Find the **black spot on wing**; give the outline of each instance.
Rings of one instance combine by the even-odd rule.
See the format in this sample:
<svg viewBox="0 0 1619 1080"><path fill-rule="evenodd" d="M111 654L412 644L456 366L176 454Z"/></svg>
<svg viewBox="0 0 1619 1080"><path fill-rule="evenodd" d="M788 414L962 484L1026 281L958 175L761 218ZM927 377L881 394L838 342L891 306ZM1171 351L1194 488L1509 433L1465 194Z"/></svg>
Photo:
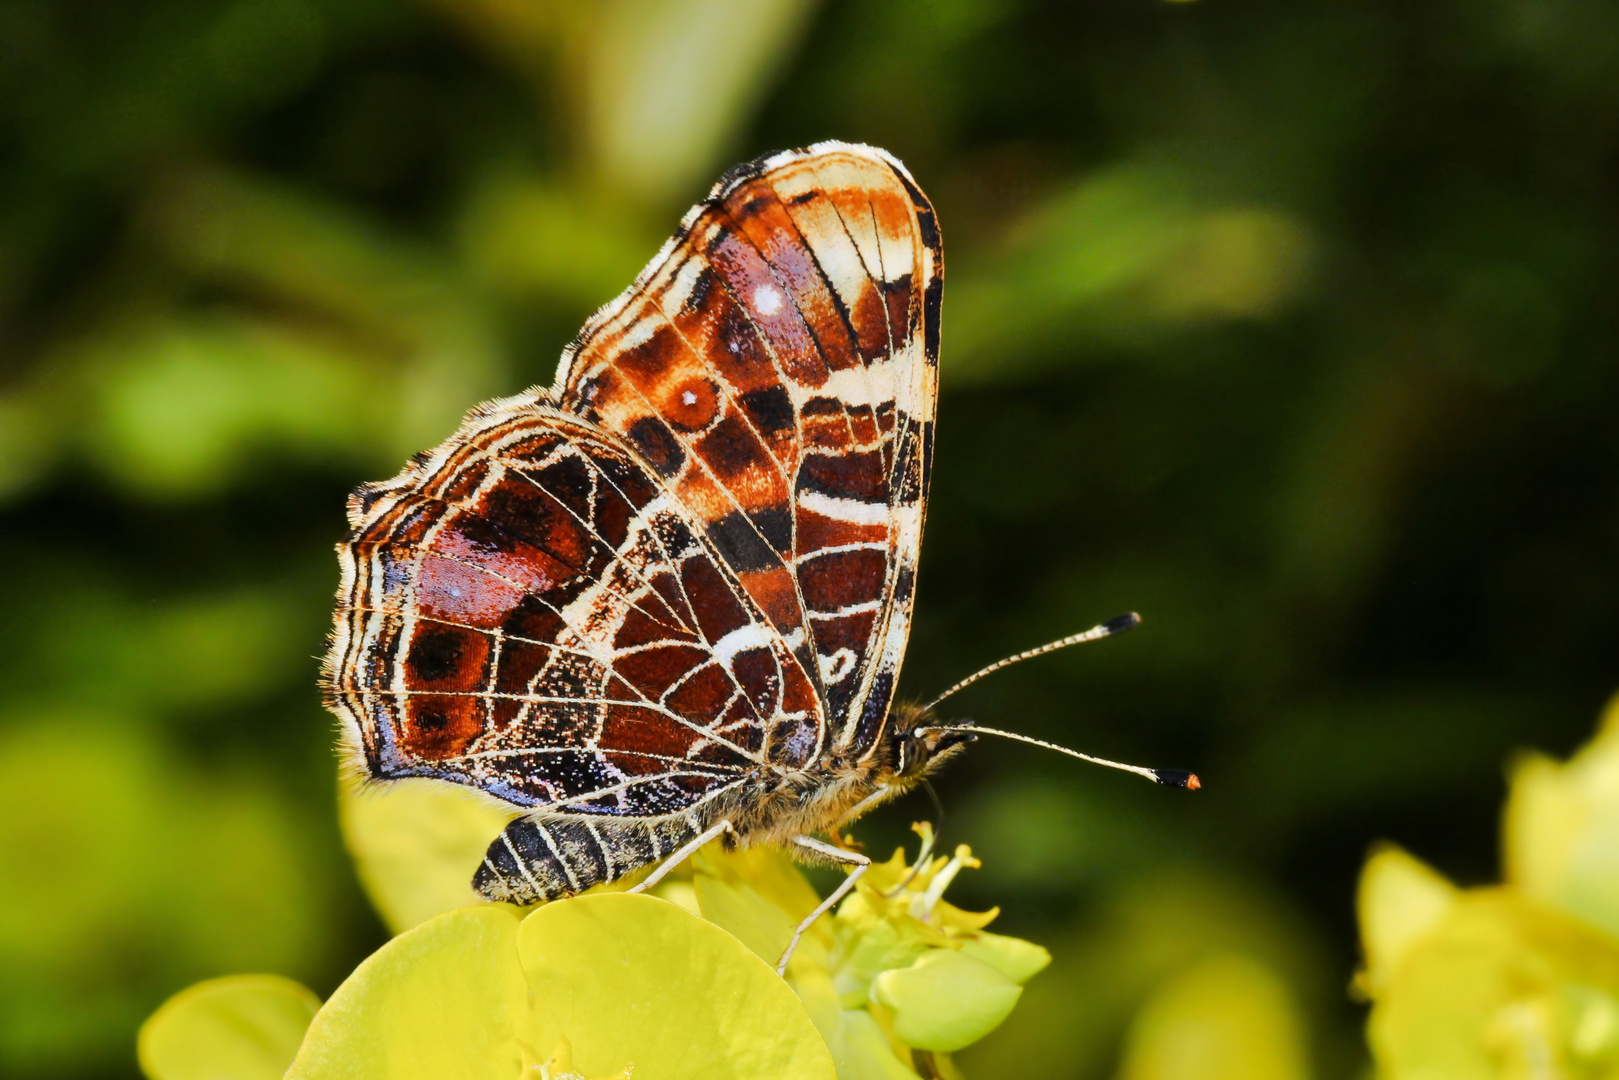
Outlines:
<svg viewBox="0 0 1619 1080"><path fill-rule="evenodd" d="M791 549L793 515L791 510L785 506L751 512L749 516L759 531L775 550L784 554Z"/></svg>
<svg viewBox="0 0 1619 1080"><path fill-rule="evenodd" d="M796 425L796 419L789 394L783 386L777 384L752 390L741 395L740 404L761 434L770 435L793 429Z"/></svg>
<svg viewBox="0 0 1619 1080"><path fill-rule="evenodd" d="M704 250L705 256L711 257L717 248L723 245L728 238L732 230L728 225L716 223L706 240Z"/></svg>
<svg viewBox="0 0 1619 1080"><path fill-rule="evenodd" d="M734 165L723 174L715 185L708 201L713 203L721 200L742 184L763 174L767 162L779 154L773 151L759 156L752 160Z"/></svg>
<svg viewBox="0 0 1619 1080"><path fill-rule="evenodd" d="M638 420L632 425L627 433L630 439L660 474L665 477L671 477L678 473L685 462L685 452L676 438L666 425L656 418L648 416Z"/></svg>
<svg viewBox="0 0 1619 1080"><path fill-rule="evenodd" d="M437 682L455 673L461 661L463 653L463 644L461 634L447 628L419 633L408 654L408 664L417 680L428 682Z"/></svg>
<svg viewBox="0 0 1619 1080"><path fill-rule="evenodd" d="M780 558L750 520L738 511L733 511L707 526L705 532L729 566L738 572L743 572L767 569L781 564Z"/></svg>
<svg viewBox="0 0 1619 1080"><path fill-rule="evenodd" d="M683 311L688 314L696 314L702 311L712 290L716 277L712 268L706 266L700 270L690 293L682 306Z"/></svg>

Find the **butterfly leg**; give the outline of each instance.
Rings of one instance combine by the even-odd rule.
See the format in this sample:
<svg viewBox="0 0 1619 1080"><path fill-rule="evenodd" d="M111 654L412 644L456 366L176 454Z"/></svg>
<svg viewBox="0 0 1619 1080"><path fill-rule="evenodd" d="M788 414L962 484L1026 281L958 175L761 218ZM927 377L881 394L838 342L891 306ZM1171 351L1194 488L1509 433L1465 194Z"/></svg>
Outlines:
<svg viewBox="0 0 1619 1080"><path fill-rule="evenodd" d="M629 893L638 893L651 888L668 873L708 843L723 834L734 831L729 819L722 819L681 847L664 860L653 873L640 883L626 890Z"/></svg>
<svg viewBox="0 0 1619 1080"><path fill-rule="evenodd" d="M847 851L860 851L863 845L852 839L841 835L841 829L846 825L851 824L873 806L889 797L890 791L887 784L880 786L873 792L843 814L828 830L828 834L835 846Z"/></svg>
<svg viewBox="0 0 1619 1080"><path fill-rule="evenodd" d="M820 916L835 906L855 885L872 864L870 859L858 853L839 848L807 836L799 835L793 842L832 861L854 866L841 884L797 926L790 942L778 961L777 970L778 975L784 974L789 961L804 934Z"/></svg>

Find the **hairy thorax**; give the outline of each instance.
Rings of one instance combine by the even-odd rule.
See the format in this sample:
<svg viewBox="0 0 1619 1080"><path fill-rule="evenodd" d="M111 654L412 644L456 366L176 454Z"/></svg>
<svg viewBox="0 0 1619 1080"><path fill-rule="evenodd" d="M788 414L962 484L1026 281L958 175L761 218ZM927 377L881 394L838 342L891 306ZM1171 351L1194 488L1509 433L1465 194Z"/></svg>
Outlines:
<svg viewBox="0 0 1619 1080"><path fill-rule="evenodd" d="M900 794L911 785L897 786L890 767L874 758L861 762L848 760L819 763L814 771L759 778L757 785L740 789L734 798L716 802L710 820L728 819L732 822L736 846L745 847L757 844L786 845L794 836L826 834L845 821L858 805L880 792L884 795L869 806Z"/></svg>
<svg viewBox="0 0 1619 1080"><path fill-rule="evenodd" d="M803 771L763 772L729 798L710 804L707 821L730 820L734 831L729 842L739 847L761 844L784 845L795 836L829 834L872 808L906 793L951 758L965 740L949 736L948 729L934 728L920 736L915 733L932 718L923 707L903 702L895 706L882 738L874 749L859 757L852 752L824 756Z"/></svg>

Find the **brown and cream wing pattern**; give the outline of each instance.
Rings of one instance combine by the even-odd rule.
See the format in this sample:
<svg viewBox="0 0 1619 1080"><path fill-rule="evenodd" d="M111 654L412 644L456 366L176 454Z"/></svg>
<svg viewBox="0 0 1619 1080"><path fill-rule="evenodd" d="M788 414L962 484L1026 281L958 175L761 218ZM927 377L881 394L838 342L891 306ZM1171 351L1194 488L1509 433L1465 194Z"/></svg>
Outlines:
<svg viewBox="0 0 1619 1080"><path fill-rule="evenodd" d="M658 818L713 799L767 759L806 761L822 727L814 688L764 616L658 477L620 443L533 393L480 407L449 441L388 482L363 488L350 500L351 539L339 549L344 573L325 689L369 775L384 779L423 775L478 787L517 805L590 815Z"/></svg>
<svg viewBox="0 0 1619 1080"><path fill-rule="evenodd" d="M831 726L815 748L871 750L887 712L906 643L930 467L943 262L933 209L900 163L876 148L826 143L757 160L729 172L628 290L589 321L564 356L553 393L560 406L626 439L648 461L816 684Z"/></svg>

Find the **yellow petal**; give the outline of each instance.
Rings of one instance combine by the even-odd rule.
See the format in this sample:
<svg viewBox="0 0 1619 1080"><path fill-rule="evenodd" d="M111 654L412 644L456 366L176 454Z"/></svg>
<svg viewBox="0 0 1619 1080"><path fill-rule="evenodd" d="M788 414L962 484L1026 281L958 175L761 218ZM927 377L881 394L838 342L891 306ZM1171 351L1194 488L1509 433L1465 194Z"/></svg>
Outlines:
<svg viewBox="0 0 1619 1080"><path fill-rule="evenodd" d="M423 779L403 780L361 788L345 778L341 786L340 812L343 834L368 895L390 929L397 934L443 912L481 902L470 882L491 842L515 815L471 791L446 783Z"/></svg>
<svg viewBox="0 0 1619 1080"><path fill-rule="evenodd" d="M1619 943L1590 926L1504 889L1473 890L1459 897L1438 925L1414 942L1377 999L1367 1029L1380 1076L1393 1080L1433 1077L1447 1078L1596 1075L1609 1076L1619 1059Z"/></svg>
<svg viewBox="0 0 1619 1080"><path fill-rule="evenodd" d="M942 899L934 905L929 921L952 930L977 931L992 922L998 917L1000 908L996 907L983 912L973 912L958 908Z"/></svg>
<svg viewBox="0 0 1619 1080"><path fill-rule="evenodd" d="M576 1067L589 1077L632 1069L635 1080L720 1080L768 1077L784 1080L834 1080L833 1060L804 1008L787 984L735 937L669 903L645 895L599 894L541 906L525 920L518 934L518 950L535 1010L527 1026L527 1042L548 1047L565 1035L571 1044Z"/></svg>
<svg viewBox="0 0 1619 1080"><path fill-rule="evenodd" d="M1557 905L1619 935L1619 697L1607 709L1599 733L1565 765L1540 755L1527 755L1513 766L1510 794L1503 821L1503 854L1507 880L1528 894Z"/></svg>
<svg viewBox="0 0 1619 1080"><path fill-rule="evenodd" d="M903 847L897 849L887 862L874 862L857 886L857 891L872 898L880 898L893 891L906 879L910 872L911 863Z"/></svg>
<svg viewBox="0 0 1619 1080"><path fill-rule="evenodd" d="M1389 845L1375 849L1363 870L1358 888L1357 907L1367 968L1357 976L1356 985L1360 992L1372 998L1379 994L1413 944L1438 925L1459 895L1454 886L1432 869L1395 846Z"/></svg>
<svg viewBox="0 0 1619 1080"><path fill-rule="evenodd" d="M297 982L273 975L236 975L196 984L170 998L142 1026L137 1043L141 1070L151 1080L213 1080L222 1076L237 1080L279 1080L287 1071L321 1002Z"/></svg>
<svg viewBox="0 0 1619 1080"><path fill-rule="evenodd" d="M318 1013L287 1076L288 1080L485 1080L518 1076L522 1058L516 1039L527 1010L528 992L516 955L521 912L506 905L483 905L445 913L397 936L361 964ZM556 1034L538 1045L556 1046Z"/></svg>
<svg viewBox="0 0 1619 1080"><path fill-rule="evenodd" d="M798 922L820 903L816 893L787 855L775 849L757 848L727 853L716 843L702 850L694 860L696 897L703 916L737 937L762 959L773 967L786 947Z"/></svg>

